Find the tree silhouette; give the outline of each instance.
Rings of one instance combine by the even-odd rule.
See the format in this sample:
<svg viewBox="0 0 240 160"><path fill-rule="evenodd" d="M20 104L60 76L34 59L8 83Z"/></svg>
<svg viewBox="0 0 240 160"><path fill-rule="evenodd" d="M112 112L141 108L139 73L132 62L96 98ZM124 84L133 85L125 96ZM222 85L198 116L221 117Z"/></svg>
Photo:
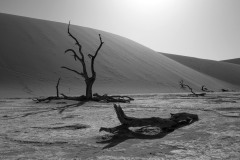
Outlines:
<svg viewBox="0 0 240 160"><path fill-rule="evenodd" d="M60 68L63 68L73 72L81 76L85 79L86 89L86 99L91 100L92 98L92 87L96 79L96 74L95 70L94 65L95 60L104 42L103 42L100 33L99 36L100 43L97 49L94 54L88 54L88 56L91 60L91 76L89 76L89 75L86 68L85 57L82 51L82 46L79 42L76 37L73 36L70 32L70 23L69 21L68 28L68 33L71 38L75 41L75 45L79 46L78 47L79 56L74 49L68 49L64 52L67 53L72 53L75 61L79 61L82 65L82 72L78 72L77 70L72 69L68 67L63 66Z"/></svg>
<svg viewBox="0 0 240 160"><path fill-rule="evenodd" d="M86 64L85 57L82 51L82 46L79 42L76 37L71 34L70 29L70 22L69 22L67 31L70 37L75 41L75 45L77 45L79 54L78 52L78 55L75 50L71 48L66 50L65 53L71 53L74 58L74 60L80 62L82 66L82 71L80 72L78 71L65 66L60 67L62 68L71 71L83 77L85 81L86 87L86 94L84 95L75 97L71 97L67 96L62 93L60 95L62 96L59 96L59 91L58 87L60 82L60 78L58 79L56 87L56 96L52 96L45 98L35 98L32 100L38 103L43 102L49 102L52 100L62 100L62 99L66 100L87 101L91 100L94 101L100 102L104 102L108 103L109 102L130 103L130 101L134 100L133 98L126 96L120 96L116 95L108 96L109 95L105 94L102 96L96 93L92 95L92 88L94 83L96 79L96 74L95 70L94 65L95 60L101 48L104 43L100 34L99 35L100 44L94 54L88 54L89 59L90 57L91 62L90 66L91 76L88 75Z"/></svg>

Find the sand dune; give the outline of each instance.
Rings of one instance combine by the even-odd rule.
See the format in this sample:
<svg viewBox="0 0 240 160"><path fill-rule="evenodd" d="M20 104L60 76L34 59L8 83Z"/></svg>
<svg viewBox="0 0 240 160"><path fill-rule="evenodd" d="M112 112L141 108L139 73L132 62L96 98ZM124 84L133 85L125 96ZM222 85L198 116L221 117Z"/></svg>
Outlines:
<svg viewBox="0 0 240 160"><path fill-rule="evenodd" d="M170 54L160 53L180 63L193 69L202 73L210 76L223 81L239 86L240 84L240 66L238 65L233 64L224 62L222 61L217 61L202 59L190 57L183 56Z"/></svg>
<svg viewBox="0 0 240 160"><path fill-rule="evenodd" d="M229 63L236 64L240 65L240 58L237 58L233 59L223 60L223 62L228 62Z"/></svg>
<svg viewBox="0 0 240 160"><path fill-rule="evenodd" d="M223 88L240 89L240 66L229 64L230 63L201 60L186 57L181 60L191 63L190 65L178 63L176 58L173 60L131 40L106 32L88 28L71 25L71 31L79 40L83 47L83 52L87 54L95 52L99 44L98 33L102 34L103 41L105 42L96 60L96 65L97 79L92 92L106 93L111 94L118 93L144 93L167 92L180 92L178 81L183 79L195 88L199 90L201 85L211 86L211 89L216 90ZM74 42L67 34L67 24L41 20L5 14L0 14L1 23L0 28L0 76L0 97L20 97L43 96L55 94L55 87L58 77L62 77L60 84L60 91L70 95L80 94L84 93L85 86L82 77L79 77L73 73L64 70L59 67L66 66L81 70L81 64L75 63L72 57L64 54L65 50L74 46ZM204 69L198 69L199 65L204 66Z"/></svg>

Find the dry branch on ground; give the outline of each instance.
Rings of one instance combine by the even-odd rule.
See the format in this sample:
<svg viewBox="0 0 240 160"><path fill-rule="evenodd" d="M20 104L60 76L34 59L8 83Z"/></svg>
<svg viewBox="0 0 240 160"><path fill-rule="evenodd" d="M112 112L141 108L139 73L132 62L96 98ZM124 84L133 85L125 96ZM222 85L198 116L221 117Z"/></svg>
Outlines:
<svg viewBox="0 0 240 160"><path fill-rule="evenodd" d="M116 96L110 96L106 94L102 95L102 96L96 93L94 94L93 95L93 100L95 101L104 102L108 102L106 103L111 102L115 102L126 103L130 103L130 101L134 100L133 98L126 96L120 96L114 95Z"/></svg>
<svg viewBox="0 0 240 160"><path fill-rule="evenodd" d="M53 100L66 100L83 101L87 101L104 102L108 103L110 102L125 103L129 103L134 100L133 98L126 96L114 95L116 96L110 96L106 94L102 95L102 96L96 93L94 94L92 99L87 99L87 97L82 95L82 96L77 97L73 97L67 96L63 94L60 95L62 96L52 96L45 98L34 98L33 101L35 101L37 103L44 102L48 103Z"/></svg>

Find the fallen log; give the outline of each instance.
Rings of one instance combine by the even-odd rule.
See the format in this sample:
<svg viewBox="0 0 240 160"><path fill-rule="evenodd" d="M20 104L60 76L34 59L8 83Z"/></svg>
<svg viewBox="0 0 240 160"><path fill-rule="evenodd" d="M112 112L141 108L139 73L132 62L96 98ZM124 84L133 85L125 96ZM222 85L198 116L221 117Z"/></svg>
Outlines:
<svg viewBox="0 0 240 160"><path fill-rule="evenodd" d="M66 100L83 101L89 101L104 102L109 103L109 102L126 103L130 103L130 101L134 100L133 98L126 96L109 96L106 94L102 95L102 96L96 93L94 94L92 99L87 99L86 95L85 97L84 95L75 97L67 96L64 94L59 94L62 96L52 96L45 98L37 98L31 99L37 103L44 102L48 103L53 100Z"/></svg>
<svg viewBox="0 0 240 160"><path fill-rule="evenodd" d="M127 116L119 105L114 104L114 108L117 115L118 120L120 121L121 125L111 128L109 128L101 127L99 131L104 131L115 134L121 132L127 132L130 130L127 128L132 127L142 127L147 126L158 127L164 132L171 132L180 127L183 125L188 125L196 121L198 121L198 116L194 114L184 113L186 112L181 113L171 114L171 117L169 118L161 118L157 117L145 118L139 118L131 117Z"/></svg>
<svg viewBox="0 0 240 160"><path fill-rule="evenodd" d="M109 103L110 102L115 102L126 103L130 103L130 101L134 100L133 98L126 96L110 96L106 94L102 95L102 96L96 93L94 94L93 95L93 99L94 101L105 102Z"/></svg>
<svg viewBox="0 0 240 160"><path fill-rule="evenodd" d="M205 96L207 94L205 93L197 93L193 94L189 94L189 96L197 97L201 96Z"/></svg>

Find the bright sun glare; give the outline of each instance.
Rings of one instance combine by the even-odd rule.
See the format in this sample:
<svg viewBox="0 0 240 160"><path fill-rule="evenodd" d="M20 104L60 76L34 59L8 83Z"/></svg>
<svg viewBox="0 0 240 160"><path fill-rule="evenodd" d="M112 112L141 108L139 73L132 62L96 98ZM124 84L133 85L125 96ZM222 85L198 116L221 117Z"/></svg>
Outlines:
<svg viewBox="0 0 240 160"><path fill-rule="evenodd" d="M153 13L157 11L164 12L170 9L173 9L177 1L173 0L125 0L125 6L130 8L132 11L140 13Z"/></svg>

